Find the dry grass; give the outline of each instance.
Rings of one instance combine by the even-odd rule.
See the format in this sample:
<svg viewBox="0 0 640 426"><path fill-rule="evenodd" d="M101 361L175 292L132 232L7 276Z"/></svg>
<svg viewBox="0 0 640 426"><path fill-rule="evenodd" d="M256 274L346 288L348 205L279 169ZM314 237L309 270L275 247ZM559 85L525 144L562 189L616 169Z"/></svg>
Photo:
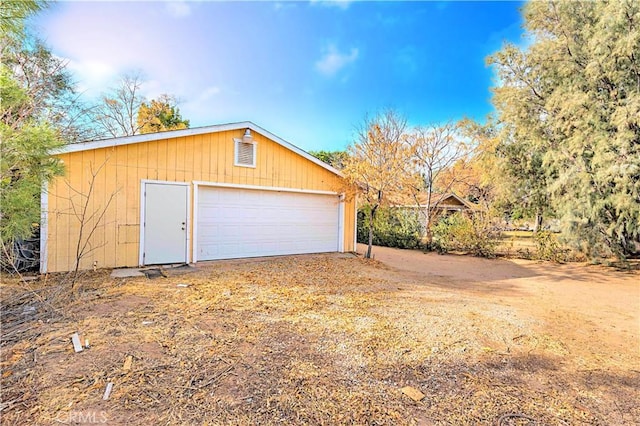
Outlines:
<svg viewBox="0 0 640 426"><path fill-rule="evenodd" d="M532 231L501 231L496 250L499 255L512 258L512 257L530 259L535 258L537 251L537 246Z"/></svg>
<svg viewBox="0 0 640 426"><path fill-rule="evenodd" d="M559 337L538 332L537 319L523 317L507 306L478 300L460 293L423 287L373 261L329 255L317 255L244 262L219 262L188 274L156 279L111 279L106 271L85 276L82 296L72 299L52 281L35 289L45 302L33 301L20 330L2 342L2 424L39 424L68 423L89 418L115 424L483 424L637 424L640 420L637 396L637 374L624 368L586 361L574 366L572 355ZM17 316L29 297L20 283L4 281L2 307L13 306ZM74 354L69 338L76 330L90 340L91 348ZM427 396L418 403L399 392L404 386L416 387ZM101 400L108 381L115 383L109 401ZM133 367L127 372L122 367L127 355L133 356ZM2 316L5 327L16 322L14 317Z"/></svg>

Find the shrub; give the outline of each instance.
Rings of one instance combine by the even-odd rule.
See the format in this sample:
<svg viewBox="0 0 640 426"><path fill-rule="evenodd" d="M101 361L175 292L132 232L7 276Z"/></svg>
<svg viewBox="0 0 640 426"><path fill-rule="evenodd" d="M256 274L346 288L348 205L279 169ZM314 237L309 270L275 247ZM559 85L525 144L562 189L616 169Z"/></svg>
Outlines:
<svg viewBox="0 0 640 426"><path fill-rule="evenodd" d="M556 262L563 262L568 260L568 251L561 246L554 233L547 231L541 231L534 234L534 238L536 245L536 258L540 260L548 260Z"/></svg>
<svg viewBox="0 0 640 426"><path fill-rule="evenodd" d="M472 217L460 213L456 213L440 220L433 228L433 235L432 248L441 253L445 253L451 251L461 251L468 252L476 256L487 257L494 257L497 243L495 232L492 226L481 214L477 214Z"/></svg>
<svg viewBox="0 0 640 426"><path fill-rule="evenodd" d="M422 227L419 212L410 209L387 207L389 208L378 208L374 222L374 233L373 244L383 246L408 249L419 248L422 235ZM364 244L368 244L368 229L366 221L364 209L358 211L357 241Z"/></svg>

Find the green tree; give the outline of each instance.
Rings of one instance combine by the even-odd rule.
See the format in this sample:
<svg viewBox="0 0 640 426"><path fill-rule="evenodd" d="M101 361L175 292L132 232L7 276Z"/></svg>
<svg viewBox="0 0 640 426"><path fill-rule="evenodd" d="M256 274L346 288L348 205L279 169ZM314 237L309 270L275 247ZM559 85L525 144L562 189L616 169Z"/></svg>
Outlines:
<svg viewBox="0 0 640 426"><path fill-rule="evenodd" d="M340 170L344 168L344 165L347 158L347 151L331 151L321 150L319 151L311 151L308 153L315 157L337 169Z"/></svg>
<svg viewBox="0 0 640 426"><path fill-rule="evenodd" d="M4 35L3 38L7 37L14 38L20 38L24 37L25 29L25 19L45 8L48 4L44 1L32 0L21 0L19 1L4 1L0 2L0 33Z"/></svg>
<svg viewBox="0 0 640 426"><path fill-rule="evenodd" d="M172 96L163 93L158 99L154 99L148 102L142 102L137 113L137 123L141 133L151 133L169 130L176 130L189 128L189 120L183 119L178 108L176 99Z"/></svg>
<svg viewBox="0 0 640 426"><path fill-rule="evenodd" d="M88 139L94 136L93 127L87 108L81 100L81 96L75 91L75 83L67 69L67 62L53 54L43 41L33 34L25 24L25 18L45 8L49 4L44 2L24 0L0 2L1 28L0 43L2 62L10 71L12 78L16 80L32 101L21 104L23 119L36 117L41 121L50 123L67 142L71 143Z"/></svg>
<svg viewBox="0 0 640 426"><path fill-rule="evenodd" d="M527 137L521 137L518 143L502 143L497 148L496 153L501 165L510 178L502 182L501 205L510 212L511 218L534 218L534 232L538 231L542 225L544 216L553 216L553 209L549 192L549 186L551 182L548 169L543 162L546 150L539 150Z"/></svg>
<svg viewBox="0 0 640 426"><path fill-rule="evenodd" d="M45 123L39 123L33 120L26 121L16 128L3 120L0 124L0 137L3 141L0 145L0 234L3 244L9 243L16 239L28 238L32 233L34 225L39 223L40 215L39 195L43 184L54 176L61 174L62 166L57 160L50 156L51 152L63 145L63 141L52 127ZM7 95L19 100L24 97L24 92L20 93L21 89L3 69L0 79L0 93L3 99L2 108L3 114L8 102Z"/></svg>
<svg viewBox="0 0 640 426"><path fill-rule="evenodd" d="M56 85L41 84L27 81L30 76L41 76L40 81L54 79L61 75L57 69L51 70L34 69L42 65L38 60L34 61L33 69L24 70L16 58L17 53L24 52L21 46L30 41L24 30L24 19L42 8L45 3L37 2L27 2L17 5L12 2L3 2L0 8L2 12L2 33L1 38L3 61L0 65L0 173L0 236L4 255L9 254L12 241L30 236L40 217L39 195L43 184L63 171L61 164L49 154L64 144L60 131L52 125L48 112L50 106L55 103L51 100L63 93L55 90ZM41 58L47 56L42 52ZM38 49L45 50L41 45Z"/></svg>
<svg viewBox="0 0 640 426"><path fill-rule="evenodd" d="M465 196L471 201L479 204L486 211L493 205L500 192L501 182L495 178L499 173L496 155L496 146L498 141L496 135L496 129L493 119L490 115L484 125L467 118L461 120L458 124L460 136L468 141L467 144L470 148L468 157L458 160L450 169L445 171L442 175L453 174L455 178L451 191ZM445 180L452 179L445 176Z"/></svg>
<svg viewBox="0 0 640 426"><path fill-rule="evenodd" d="M513 45L506 45L502 50L489 59L497 67L502 85L495 88L493 101L498 113L497 137L499 142L496 148L497 161L508 178L501 183L501 203L515 217L535 218L534 229L538 229L544 216L551 215L553 210L548 188L552 174L551 169L542 163L549 148L549 133L546 128L546 123L549 113L544 101L551 87L543 83L540 66L529 62L545 60L541 58L534 58L531 52L522 51Z"/></svg>
<svg viewBox="0 0 640 426"><path fill-rule="evenodd" d="M527 194L530 198L529 207L537 209L551 208L561 220L566 237L585 252L593 256L616 255L623 258L637 251L640 234L640 3L633 0L574 2L569 1L529 2L523 10L531 43L526 49L509 44L489 59L497 68L500 84L494 91L494 103L498 112L501 144L498 150L510 179L514 180L521 199Z"/></svg>
<svg viewBox="0 0 640 426"><path fill-rule="evenodd" d="M58 131L63 139L70 143L91 139L96 135L94 126L90 119L89 108L82 102L81 97L76 91L74 82L66 67L66 61L55 56L41 40L27 33L24 38L5 38L3 45L3 64L11 70L12 78L16 80L29 98L30 102L21 105L23 119L37 117L40 121L47 122Z"/></svg>

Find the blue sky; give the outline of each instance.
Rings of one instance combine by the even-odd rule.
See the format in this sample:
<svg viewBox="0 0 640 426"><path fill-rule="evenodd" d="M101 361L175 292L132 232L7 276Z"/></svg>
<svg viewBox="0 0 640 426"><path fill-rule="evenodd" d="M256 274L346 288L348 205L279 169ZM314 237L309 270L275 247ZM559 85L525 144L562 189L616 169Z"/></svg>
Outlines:
<svg viewBox="0 0 640 426"><path fill-rule="evenodd" d="M190 119L192 127L246 120L252 121L305 150L344 149L352 140L354 130L364 117L386 108L394 108L407 117L412 125L436 123L468 117L481 121L491 111L490 94L492 71L485 64L486 56L498 50L504 41L522 42L521 2L330 2L322 1L300 2L217 2L213 1L119 2L57 2L35 19L36 30L47 42L55 54L68 60L68 66L87 99L92 99L113 84L123 72L140 70L144 78L143 93L150 99L166 92L178 96L183 117Z"/></svg>

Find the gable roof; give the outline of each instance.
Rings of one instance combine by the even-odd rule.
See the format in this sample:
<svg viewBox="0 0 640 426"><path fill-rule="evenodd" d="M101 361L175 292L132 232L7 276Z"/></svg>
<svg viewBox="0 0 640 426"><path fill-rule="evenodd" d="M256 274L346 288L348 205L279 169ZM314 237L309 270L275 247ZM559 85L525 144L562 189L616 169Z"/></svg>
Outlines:
<svg viewBox="0 0 640 426"><path fill-rule="evenodd" d="M183 137L217 132L247 129L262 135L338 176L343 176L340 171L318 159L305 151L279 137L249 121L240 122L206 126L179 130L174 130L120 137L75 143L66 145L53 153L60 154L86 151L95 149L106 148L139 143L143 143L166 139Z"/></svg>
<svg viewBox="0 0 640 426"><path fill-rule="evenodd" d="M448 193L431 193L431 203L432 207L449 205L445 201L452 198L458 201L459 204L467 208L472 210L476 210L478 205L462 198L452 192ZM427 200L428 194L424 193L420 193L417 198L419 203L419 207L426 207Z"/></svg>
<svg viewBox="0 0 640 426"><path fill-rule="evenodd" d="M474 208L473 203L470 202L460 197L454 193L446 193L444 194L439 194L439 198L436 198L436 202L440 205L449 205L445 202L452 198L457 201L461 205L473 210ZM438 194L433 194L436 195Z"/></svg>

